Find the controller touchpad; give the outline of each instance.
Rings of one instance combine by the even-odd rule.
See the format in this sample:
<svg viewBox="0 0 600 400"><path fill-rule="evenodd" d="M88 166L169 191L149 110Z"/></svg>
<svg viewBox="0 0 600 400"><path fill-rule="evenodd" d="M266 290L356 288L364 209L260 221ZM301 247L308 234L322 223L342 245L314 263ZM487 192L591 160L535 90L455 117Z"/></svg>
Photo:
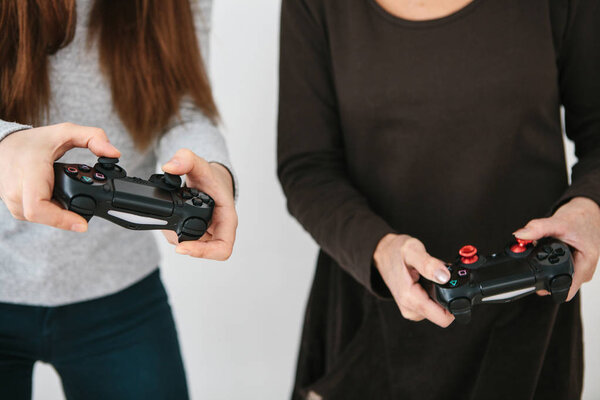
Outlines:
<svg viewBox="0 0 600 400"><path fill-rule="evenodd" d="M476 280L480 282L482 294L485 297L513 291L519 289L530 287L535 285L535 278L530 266L525 260L512 260L512 261L488 266L473 271L474 276L476 273Z"/></svg>
<svg viewBox="0 0 600 400"><path fill-rule="evenodd" d="M115 192L113 199L113 205L119 208L128 210L137 211L159 216L170 216L173 212L173 200L170 192L156 187L124 180L114 180Z"/></svg>

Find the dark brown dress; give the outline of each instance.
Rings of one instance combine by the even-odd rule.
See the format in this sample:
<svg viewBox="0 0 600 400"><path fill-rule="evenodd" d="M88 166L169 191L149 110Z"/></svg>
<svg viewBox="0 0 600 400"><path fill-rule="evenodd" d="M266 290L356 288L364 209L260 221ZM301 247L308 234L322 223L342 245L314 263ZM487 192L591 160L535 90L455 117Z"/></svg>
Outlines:
<svg viewBox="0 0 600 400"><path fill-rule="evenodd" d="M545 216L573 196L586 196L600 203L600 0L476 0L452 16L425 22L412 22L393 17L371 0L283 0L282 19L278 171L290 211L322 247L307 308L293 398L354 399L438 399L578 399L582 390L583 356L579 297L558 307L547 297L529 296L514 303L476 307L470 325L453 324L445 330L427 321L416 323L403 319L371 261L375 246L389 232L407 233L423 241L431 255L450 261L463 244L474 244L485 254L502 249L514 231L533 218ZM579 161L573 171L573 185L568 186L559 106L565 105L567 135L575 141Z"/></svg>

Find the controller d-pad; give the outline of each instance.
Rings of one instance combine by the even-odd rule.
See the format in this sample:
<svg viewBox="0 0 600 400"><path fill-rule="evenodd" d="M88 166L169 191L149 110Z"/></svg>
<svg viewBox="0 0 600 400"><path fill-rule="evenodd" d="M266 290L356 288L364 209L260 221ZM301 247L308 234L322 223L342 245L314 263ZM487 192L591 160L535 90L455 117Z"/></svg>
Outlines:
<svg viewBox="0 0 600 400"><path fill-rule="evenodd" d="M565 250L561 247L560 247L556 249L555 249L554 253L559 256L563 256L565 254Z"/></svg>
<svg viewBox="0 0 600 400"><path fill-rule="evenodd" d="M203 201L199 198L194 198L192 201L193 205L196 206L201 206L203 205Z"/></svg>
<svg viewBox="0 0 600 400"><path fill-rule="evenodd" d="M197 197L199 193L198 189L192 188L189 189L189 190L192 196Z"/></svg>
<svg viewBox="0 0 600 400"><path fill-rule="evenodd" d="M548 253L542 251L537 253L536 258L541 261L545 260L548 256Z"/></svg>
<svg viewBox="0 0 600 400"><path fill-rule="evenodd" d="M548 261L552 264L554 264L558 263L560 259L559 258L557 255L553 254L548 257Z"/></svg>
<svg viewBox="0 0 600 400"><path fill-rule="evenodd" d="M188 200L192 198L194 196L188 190L184 190L183 192L182 190L182 197L184 200Z"/></svg>

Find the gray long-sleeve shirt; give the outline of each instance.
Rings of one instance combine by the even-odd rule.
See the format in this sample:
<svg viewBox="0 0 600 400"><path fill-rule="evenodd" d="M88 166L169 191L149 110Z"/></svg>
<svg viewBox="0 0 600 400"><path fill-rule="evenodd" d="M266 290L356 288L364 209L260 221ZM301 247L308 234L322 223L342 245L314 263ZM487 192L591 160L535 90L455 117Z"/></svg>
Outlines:
<svg viewBox="0 0 600 400"><path fill-rule="evenodd" d="M136 282L154 270L160 262L160 255L152 233L128 230L100 218L93 218L86 233L69 232L42 225L17 220L13 218L4 204L0 200L0 302L53 306L86 300L114 293ZM219 162L231 170L226 144L220 132L201 111L188 102L182 102L180 117L156 143L143 154L135 148L134 142L114 110L109 85L100 71L97 47L87 48L87 22L92 0L77 0L77 33L72 43L51 57L49 70L52 93L48 119L44 125L66 122L103 128L110 140L122 153L120 165L132 176L147 178L155 172L157 163L165 163L180 148L188 148L209 161ZM197 32L205 61L207 57L210 8L212 0L198 0L193 3ZM75 149L68 152L60 161L94 164L96 157L88 149ZM14 132L28 127L16 123L0 121L0 140Z"/></svg>

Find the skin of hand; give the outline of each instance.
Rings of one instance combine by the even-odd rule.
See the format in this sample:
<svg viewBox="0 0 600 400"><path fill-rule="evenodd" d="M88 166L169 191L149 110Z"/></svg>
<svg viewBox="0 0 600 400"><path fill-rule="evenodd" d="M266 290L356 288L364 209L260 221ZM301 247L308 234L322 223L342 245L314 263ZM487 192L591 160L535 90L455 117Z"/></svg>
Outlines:
<svg viewBox="0 0 600 400"><path fill-rule="evenodd" d="M223 165L216 163L210 163L198 156L188 149L180 149L162 168L164 172L179 175L186 175L186 183L188 187L197 189L211 196L216 201L211 223L205 234L198 240L178 243L177 235L171 231L163 231L164 235L171 244L176 245L176 252L180 254L195 257L223 261L228 259L232 254L238 223L238 219L235 207L232 175Z"/></svg>
<svg viewBox="0 0 600 400"><path fill-rule="evenodd" d="M87 148L97 156L112 157L120 157L120 152L109 141L103 129L76 125L69 122L55 125L23 130L11 134L0 142L0 197L15 219L43 224L66 230L85 232L87 228L87 221L76 213L65 210L51 199L54 185L54 174L53 163L74 147Z"/></svg>
<svg viewBox="0 0 600 400"><path fill-rule="evenodd" d="M422 242L417 239L407 235L388 234L380 240L374 254L375 265L391 293L398 306L403 317L413 321L421 321L426 319L441 327L447 327L455 320L453 315L430 298L428 294L419 282L420 276L441 284L446 283L450 278L450 274L444 263L428 254Z"/></svg>
<svg viewBox="0 0 600 400"><path fill-rule="evenodd" d="M551 217L531 220L526 226L514 232L516 238L528 240L538 240L544 237L553 237L563 241L573 249L574 267L573 280L568 294L567 301L572 299L583 284L591 280L597 267L600 254L600 208L596 202L584 197L575 197L560 207ZM550 294L546 291L537 294L545 295Z"/></svg>

